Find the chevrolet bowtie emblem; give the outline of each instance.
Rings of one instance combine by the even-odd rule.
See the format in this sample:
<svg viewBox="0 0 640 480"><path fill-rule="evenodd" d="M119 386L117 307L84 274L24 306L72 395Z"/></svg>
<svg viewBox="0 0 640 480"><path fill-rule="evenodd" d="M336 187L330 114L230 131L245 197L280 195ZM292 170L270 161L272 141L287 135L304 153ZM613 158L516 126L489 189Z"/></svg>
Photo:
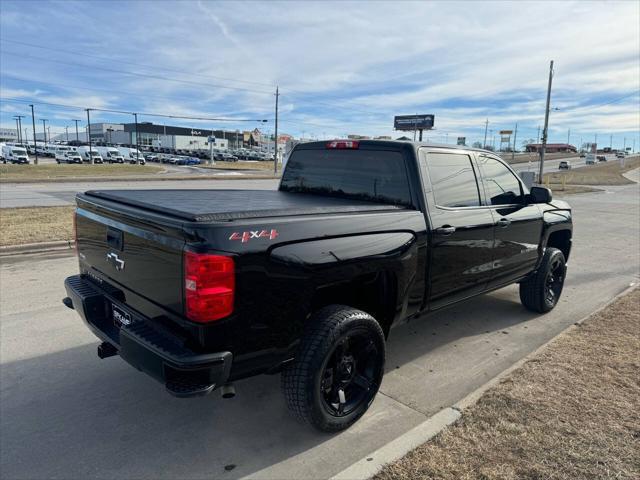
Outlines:
<svg viewBox="0 0 640 480"><path fill-rule="evenodd" d="M117 271L125 270L124 269L125 265L125 261L120 259L116 253L110 252L111 253L107 253L106 258L107 262L113 265Z"/></svg>

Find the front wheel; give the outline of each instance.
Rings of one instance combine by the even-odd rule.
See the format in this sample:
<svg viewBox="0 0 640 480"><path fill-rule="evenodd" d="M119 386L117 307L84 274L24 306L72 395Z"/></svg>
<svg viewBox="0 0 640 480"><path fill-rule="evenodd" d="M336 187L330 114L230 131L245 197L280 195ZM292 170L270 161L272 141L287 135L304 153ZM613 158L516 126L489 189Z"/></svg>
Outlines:
<svg viewBox="0 0 640 480"><path fill-rule="evenodd" d="M381 384L385 359L385 341L382 329L376 320L365 312L342 305L332 305L319 310L309 319L294 361L282 372L282 387L288 407L296 416L322 431L334 432L346 429L354 423L368 410Z"/></svg>
<svg viewBox="0 0 640 480"><path fill-rule="evenodd" d="M559 249L553 248L547 248L538 271L532 276L520 284L520 295L521 303L528 309L540 313L545 313L553 309L556 305L560 298L562 291L566 274L566 266L564 254Z"/></svg>

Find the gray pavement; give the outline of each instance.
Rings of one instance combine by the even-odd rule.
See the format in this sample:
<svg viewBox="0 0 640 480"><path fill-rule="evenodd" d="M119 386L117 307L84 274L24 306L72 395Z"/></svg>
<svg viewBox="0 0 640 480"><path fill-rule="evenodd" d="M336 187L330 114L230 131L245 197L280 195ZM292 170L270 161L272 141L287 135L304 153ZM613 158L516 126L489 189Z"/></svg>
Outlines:
<svg viewBox="0 0 640 480"><path fill-rule="evenodd" d="M251 180L238 179L230 180L211 179L213 180L164 180L126 181L92 182L88 181L44 183L6 183L0 184L0 208L35 206L58 206L74 204L75 193L95 189L177 189L181 188L198 189L276 189L279 179Z"/></svg>
<svg viewBox="0 0 640 480"><path fill-rule="evenodd" d="M85 181L44 183L6 183L0 184L0 208L35 206L58 206L72 204L76 192L94 189L145 189L178 188L201 189L217 188L232 189L246 189L250 188L263 189L276 188L279 180L275 179L263 180L236 179L232 180L199 180L170 180L120 181L98 182ZM168 172L161 175L168 178L174 175L190 172L197 176L210 175L211 171L196 167L184 167L168 166ZM538 172L539 162L518 163L511 165L517 173L528 170ZM265 171L248 171L217 172L218 175L226 175L265 174ZM545 172L558 171L558 166L561 160L547 160L545 164ZM573 168L585 166L585 158L576 157L565 159L571 162ZM609 160L615 160L613 156L609 156Z"/></svg>
<svg viewBox="0 0 640 480"><path fill-rule="evenodd" d="M348 431L335 435L319 434L291 419L281 395L278 376L261 376L237 383L237 398L223 401L218 395L185 401L168 396L160 385L117 358L99 360L94 352L98 342L75 314L59 302L64 295L63 278L77 271L76 258L66 255L10 258L0 261L1 302L0 307L0 470L2 478L233 478L245 476L275 479L327 478L404 433L444 407L453 404L581 318L601 306L632 283L640 281L640 192L637 184L567 197L574 208L574 243L565 290L557 309L545 315L535 315L522 308L514 285L394 329L389 338L386 374L380 393L366 416Z"/></svg>

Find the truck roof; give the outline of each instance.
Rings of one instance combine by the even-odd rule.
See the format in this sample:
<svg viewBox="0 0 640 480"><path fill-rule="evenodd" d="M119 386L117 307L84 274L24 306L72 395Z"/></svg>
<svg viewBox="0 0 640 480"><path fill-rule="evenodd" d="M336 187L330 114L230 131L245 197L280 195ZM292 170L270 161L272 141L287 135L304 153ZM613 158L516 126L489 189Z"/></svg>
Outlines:
<svg viewBox="0 0 640 480"><path fill-rule="evenodd" d="M377 147L401 149L409 146L415 150L421 147L426 147L441 148L489 153L495 154L495 152L488 150L466 146L428 142L423 142L399 140L376 140L370 139L362 140L340 139L331 139L333 140L306 142L297 144L295 149L314 149L325 148L327 143L334 141L351 141L358 142L361 147Z"/></svg>

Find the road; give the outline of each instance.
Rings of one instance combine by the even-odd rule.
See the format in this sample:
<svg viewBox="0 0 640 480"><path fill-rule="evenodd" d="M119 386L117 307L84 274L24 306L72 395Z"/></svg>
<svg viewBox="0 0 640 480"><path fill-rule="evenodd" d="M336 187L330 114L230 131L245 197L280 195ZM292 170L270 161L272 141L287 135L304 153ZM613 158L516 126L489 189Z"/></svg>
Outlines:
<svg viewBox="0 0 640 480"><path fill-rule="evenodd" d="M177 189L181 188L200 189L277 189L278 179L252 180L237 179L231 180L161 180L93 182L89 181L42 183L5 183L0 185L0 207L4 208L34 206L59 206L72 204L76 193L94 189Z"/></svg>
<svg viewBox="0 0 640 480"><path fill-rule="evenodd" d="M235 189L245 189L249 188L264 189L276 188L278 179L260 180L244 180L240 179L228 180L204 180L200 179L191 181L187 180L180 180L172 181L168 180L122 181L97 182L85 181L45 183L3 183L0 189L0 208L35 206L59 206L72 204L76 192L94 189L150 189L173 188L212 189L218 188ZM539 162L513 164L512 166L517 173L529 170L537 171ZM559 160L550 160L545 162L545 172L558 171ZM585 165L585 160L577 157L568 159L574 168ZM192 170L197 174L205 170L192 167L179 167L171 166L183 173L185 170ZM234 172L223 172L223 174L234 174ZM243 171L251 173L254 171Z"/></svg>
<svg viewBox="0 0 640 480"><path fill-rule="evenodd" d="M262 376L238 382L236 399L224 400L218 395L186 401L170 397L159 384L115 358L99 360L94 352L98 343L74 313L61 305L64 277L77 271L76 259L70 256L5 258L0 265L2 292L0 311L0 469L3 478L238 478L244 476L268 479L328 478L373 450L392 440L443 408L453 404L581 318L597 309L632 283L640 281L640 193L636 184L568 197L574 208L574 243L563 297L554 312L541 316L525 311L518 301L517 287L511 286L392 330L389 341L386 372L381 391L367 414L353 428L336 435L319 434L291 419L281 395L278 376Z"/></svg>

